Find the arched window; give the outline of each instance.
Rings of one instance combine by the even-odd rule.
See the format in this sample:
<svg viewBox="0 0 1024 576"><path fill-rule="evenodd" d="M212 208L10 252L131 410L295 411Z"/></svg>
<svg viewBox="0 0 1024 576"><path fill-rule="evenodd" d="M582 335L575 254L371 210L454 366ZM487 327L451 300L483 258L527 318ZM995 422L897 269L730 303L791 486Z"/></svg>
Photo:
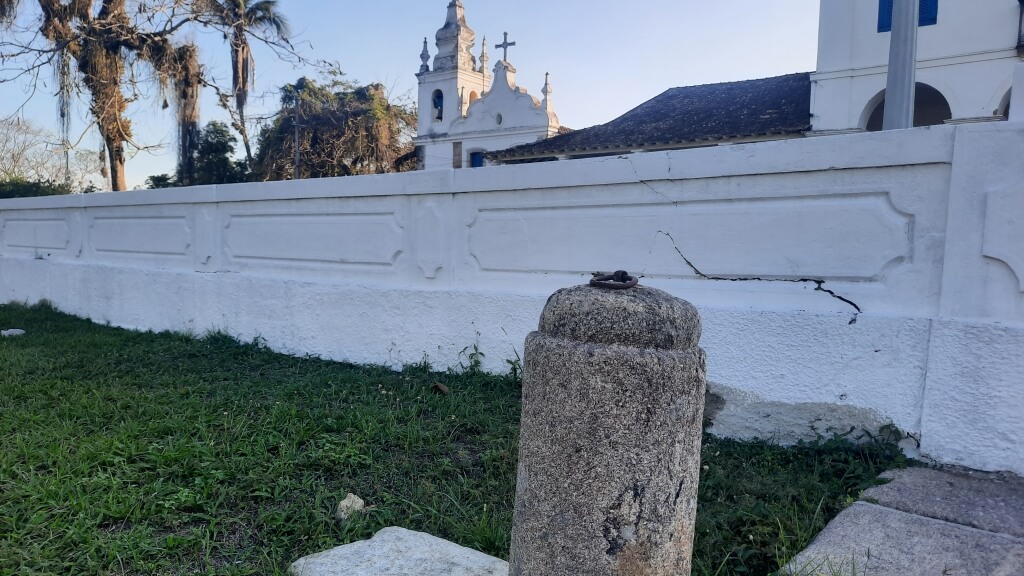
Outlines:
<svg viewBox="0 0 1024 576"><path fill-rule="evenodd" d="M432 107L434 111L434 120L439 121L443 120L444 110L444 96L442 90L434 90L432 97Z"/></svg>
<svg viewBox="0 0 1024 576"><path fill-rule="evenodd" d="M938 90L926 84L917 83L916 88L914 120L914 127L938 125L952 118L951 108L946 100ZM875 105L869 116L865 127L866 131L882 131L885 105L884 96Z"/></svg>
<svg viewBox="0 0 1024 576"><path fill-rule="evenodd" d="M475 91L471 91L471 92L469 96L469 103L471 104L476 100L479 98L479 94Z"/></svg>

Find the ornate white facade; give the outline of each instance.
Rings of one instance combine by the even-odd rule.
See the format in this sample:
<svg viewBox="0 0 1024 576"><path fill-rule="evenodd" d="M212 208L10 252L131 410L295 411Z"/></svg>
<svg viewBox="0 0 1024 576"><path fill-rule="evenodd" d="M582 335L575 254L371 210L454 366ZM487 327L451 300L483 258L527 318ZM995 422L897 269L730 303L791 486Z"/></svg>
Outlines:
<svg viewBox="0 0 1024 576"><path fill-rule="evenodd" d="M507 48L516 45L505 40L499 47L504 47L506 55L494 66L493 83L487 70L488 60L486 37L478 59L472 52L475 42L475 32L467 26L462 0L450 0L445 24L436 34L437 52L431 69L428 42L424 39L421 68L418 74L419 86L417 144L421 168L429 170L478 166L484 163L483 153L537 141L557 134L560 124L552 108L550 83L546 83L543 90L544 101L538 100L516 85L514 68L507 60Z"/></svg>
<svg viewBox="0 0 1024 576"><path fill-rule="evenodd" d="M1007 116L1015 64L1019 62L1018 45L1020 41L1021 3L1017 0L923 0L922 6L936 16L934 24L928 23L919 27L918 46L916 125L1001 120ZM812 74L812 133L827 133L878 129L881 117L880 105L884 102L890 33L884 30L885 12L892 0L821 0L817 73Z"/></svg>

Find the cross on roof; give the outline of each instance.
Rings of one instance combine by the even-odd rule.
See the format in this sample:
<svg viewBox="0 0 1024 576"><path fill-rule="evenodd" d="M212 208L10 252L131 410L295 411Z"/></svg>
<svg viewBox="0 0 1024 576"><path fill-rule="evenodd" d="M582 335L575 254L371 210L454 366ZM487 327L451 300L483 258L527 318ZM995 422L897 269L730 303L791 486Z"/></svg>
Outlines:
<svg viewBox="0 0 1024 576"><path fill-rule="evenodd" d="M508 42L508 33L504 31L504 43L495 45L495 48L503 49L504 53L503 59L506 63L507 61L508 48L511 47L516 46L516 42Z"/></svg>

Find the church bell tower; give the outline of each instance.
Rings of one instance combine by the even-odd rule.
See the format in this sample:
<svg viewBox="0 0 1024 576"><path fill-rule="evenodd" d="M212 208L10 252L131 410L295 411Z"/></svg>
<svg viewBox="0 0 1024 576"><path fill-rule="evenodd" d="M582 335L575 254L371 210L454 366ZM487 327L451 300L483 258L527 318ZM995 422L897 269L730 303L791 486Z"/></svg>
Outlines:
<svg viewBox="0 0 1024 576"><path fill-rule="evenodd" d="M428 138L432 135L447 134L453 120L464 117L471 102L483 95L487 89L490 76L487 71L486 39L479 60L472 53L476 35L467 25L462 0L451 0L448 6L445 24L436 34L437 53L433 60L433 68L429 65L430 57L428 42L425 37L421 56L422 64L419 72L418 127L417 131L418 139Z"/></svg>

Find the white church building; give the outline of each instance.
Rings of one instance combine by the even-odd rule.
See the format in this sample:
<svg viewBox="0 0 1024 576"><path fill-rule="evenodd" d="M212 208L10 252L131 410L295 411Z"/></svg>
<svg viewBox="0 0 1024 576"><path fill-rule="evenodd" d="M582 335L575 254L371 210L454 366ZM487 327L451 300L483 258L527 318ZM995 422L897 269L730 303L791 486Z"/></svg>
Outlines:
<svg viewBox="0 0 1024 576"><path fill-rule="evenodd" d="M550 82L542 88L543 100L539 100L516 84L516 70L508 60L508 48L515 46L506 33L503 42L495 47L503 50L502 57L493 68L493 76L488 70L487 40L485 36L479 58L473 54L476 34L467 24L462 0L450 0L444 25L436 34L436 52L431 68L429 44L425 38L418 77L419 88L417 136L415 140L421 169L463 168L484 166L484 153L542 140L559 133L559 121L552 108Z"/></svg>
<svg viewBox="0 0 1024 576"><path fill-rule="evenodd" d="M892 20L893 0L821 0L816 71L769 78L670 89L608 123L485 154L487 162L503 164L561 160L653 150L705 147L723 144L880 130L883 116ZM1009 112L1014 69L1024 53L1024 0L920 0L915 126L1006 120Z"/></svg>
<svg viewBox="0 0 1024 576"><path fill-rule="evenodd" d="M915 106L915 126L1003 120L1007 117L1015 64L1020 62L1024 0L921 0L918 39L917 92ZM893 0L821 0L817 71L811 74L812 90L812 134L880 130L886 82Z"/></svg>

